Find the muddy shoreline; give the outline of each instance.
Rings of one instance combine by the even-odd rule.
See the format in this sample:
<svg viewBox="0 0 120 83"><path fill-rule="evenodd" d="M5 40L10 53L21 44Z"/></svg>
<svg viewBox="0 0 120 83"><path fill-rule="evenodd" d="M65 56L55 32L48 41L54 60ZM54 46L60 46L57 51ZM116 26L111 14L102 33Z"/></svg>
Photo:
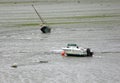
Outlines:
<svg viewBox="0 0 120 83"><path fill-rule="evenodd" d="M112 0L108 3L104 2L98 3L99 2L93 3L92 2L95 0L91 0L91 3L87 3L82 4L82 1L80 4L76 3L51 3L53 4L45 3L44 4L38 3L34 3L36 8L41 15L45 20L52 28L51 33L47 34L43 34L40 30L40 26L41 22L31 6L31 3L13 4L0 4L0 64L1 62L0 69L0 83L119 83L120 81L119 77L120 77L120 33L120 8L119 3L112 3ZM62 57L59 52L61 48L66 46L69 43L75 43L83 47L88 47L92 49L95 53L93 57ZM10 67L14 64L19 65L16 68ZM39 61L46 61L46 63L42 63Z"/></svg>

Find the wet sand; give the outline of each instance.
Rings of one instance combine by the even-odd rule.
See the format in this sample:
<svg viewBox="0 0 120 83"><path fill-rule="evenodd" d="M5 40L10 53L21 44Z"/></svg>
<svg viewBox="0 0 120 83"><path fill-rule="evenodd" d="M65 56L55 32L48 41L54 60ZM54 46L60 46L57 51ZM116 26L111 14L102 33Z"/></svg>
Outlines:
<svg viewBox="0 0 120 83"><path fill-rule="evenodd" d="M0 64L1 62L0 69L0 83L119 83L120 81L119 76L120 78L120 19L120 7L118 2L112 2L107 3L105 2L97 3L50 3L52 4L46 3L34 3L35 6L39 13L52 28L52 32L49 34L44 34L39 30L41 22L38 17L35 13L33 7L32 9L31 3L19 4L1 4L0 7ZM75 43L85 48L89 47L95 52L93 57L62 57L59 52L61 48L66 46L69 43ZM19 66L16 68L10 67L15 63ZM40 61L48 61L48 63L40 63ZM58 52L59 53L55 53L55 51Z"/></svg>

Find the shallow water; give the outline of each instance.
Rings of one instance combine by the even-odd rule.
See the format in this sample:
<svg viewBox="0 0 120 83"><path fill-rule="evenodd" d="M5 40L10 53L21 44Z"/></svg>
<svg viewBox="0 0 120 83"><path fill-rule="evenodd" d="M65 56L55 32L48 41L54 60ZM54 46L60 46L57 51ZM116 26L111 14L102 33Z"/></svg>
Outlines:
<svg viewBox="0 0 120 83"><path fill-rule="evenodd" d="M63 3L59 4L55 3L53 4L36 4L35 6L40 13L50 25L52 28L52 32L49 34L43 34L39 29L39 20L37 16L32 8L29 4L22 5L15 4L17 5L1 5L0 10L0 38L0 64L1 62L0 69L0 83L57 83L119 83L120 81L119 76L120 78L120 62L119 64L120 56L120 15L120 11L118 11L120 7L117 2L117 4L108 3L110 4L103 3L102 5L97 3L93 4L87 4L67 3ZM95 52L93 57L62 57L60 54L61 48L66 46L69 43L75 43L81 46L87 48L91 48ZM19 66L16 68L10 67L15 63ZM40 63L40 61L44 61L48 61L48 63ZM32 23L34 25L28 25ZM78 18L75 17L78 16Z"/></svg>

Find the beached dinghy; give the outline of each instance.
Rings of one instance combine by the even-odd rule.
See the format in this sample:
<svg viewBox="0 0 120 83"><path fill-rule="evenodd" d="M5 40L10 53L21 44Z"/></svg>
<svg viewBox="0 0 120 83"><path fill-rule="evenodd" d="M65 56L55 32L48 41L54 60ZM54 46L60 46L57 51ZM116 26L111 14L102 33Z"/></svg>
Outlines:
<svg viewBox="0 0 120 83"><path fill-rule="evenodd" d="M93 54L93 52L88 48L86 48L78 47L77 44L68 44L67 47L61 49L65 52L63 53L66 54L68 56L92 56Z"/></svg>

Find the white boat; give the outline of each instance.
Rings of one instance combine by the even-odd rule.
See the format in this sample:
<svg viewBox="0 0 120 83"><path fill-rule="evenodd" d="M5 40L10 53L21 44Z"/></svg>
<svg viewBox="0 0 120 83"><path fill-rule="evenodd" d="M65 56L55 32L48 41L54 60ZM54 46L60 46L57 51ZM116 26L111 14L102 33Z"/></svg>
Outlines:
<svg viewBox="0 0 120 83"><path fill-rule="evenodd" d="M67 47L62 48L62 49L67 56L92 56L93 54L93 52L88 48L86 48L78 47L77 44L68 44Z"/></svg>

